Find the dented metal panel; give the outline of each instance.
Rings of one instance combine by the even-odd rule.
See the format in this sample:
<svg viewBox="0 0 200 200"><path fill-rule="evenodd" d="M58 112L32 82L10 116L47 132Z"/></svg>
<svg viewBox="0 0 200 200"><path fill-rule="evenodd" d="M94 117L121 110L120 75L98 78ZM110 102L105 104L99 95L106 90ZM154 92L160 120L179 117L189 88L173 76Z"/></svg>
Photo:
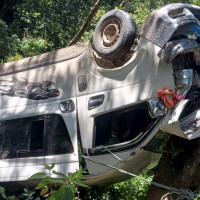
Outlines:
<svg viewBox="0 0 200 200"><path fill-rule="evenodd" d="M172 62L172 61L177 55L182 54L189 52L200 51L200 47L196 40L190 39L186 38L188 39L183 39L172 41L167 43L164 49L162 50L161 55L161 59L168 63Z"/></svg>
<svg viewBox="0 0 200 200"><path fill-rule="evenodd" d="M162 48L164 47L164 46L171 38L177 30L185 26L190 26L194 24L198 24L199 23L200 15L200 7L198 6L188 4L178 3L173 3L175 4L170 4L162 7L152 12L147 18L145 22L141 27L139 31L139 35L145 38Z"/></svg>

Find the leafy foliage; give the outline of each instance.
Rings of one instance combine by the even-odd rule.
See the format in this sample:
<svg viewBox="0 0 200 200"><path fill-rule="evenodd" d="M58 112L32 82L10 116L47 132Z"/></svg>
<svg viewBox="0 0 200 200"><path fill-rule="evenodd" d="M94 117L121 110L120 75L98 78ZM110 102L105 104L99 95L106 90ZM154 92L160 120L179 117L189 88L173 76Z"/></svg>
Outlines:
<svg viewBox="0 0 200 200"><path fill-rule="evenodd" d="M20 195L18 197L19 199L34 200L40 200L39 196L35 196L36 192L36 191L28 189L29 188L24 188L24 192Z"/></svg>
<svg viewBox="0 0 200 200"><path fill-rule="evenodd" d="M94 0L76 0L72 1L68 0L39 0L37 1L21 0L10 1L2 0L2 7L0 15L4 21L0 20L0 32L1 36L0 41L0 58L1 62L6 62L16 60L25 57L40 54L52 50L65 47L76 34L82 25L96 1ZM89 26L83 35L80 41L88 40L92 42L92 38L95 27L101 16L111 9L121 9L126 11L134 17L138 28L143 22L152 10L169 3L179 2L184 3L199 4L199 0L141 0L137 1L129 0L125 1L121 0L107 0L102 3L94 19L91 21Z"/></svg>
<svg viewBox="0 0 200 200"><path fill-rule="evenodd" d="M13 27L17 33L21 38L25 36L30 35L35 38L39 37L44 39L48 44L50 49L54 48L58 48L66 46L67 44L72 38L75 34L80 28L88 14L90 10L90 8L94 3L94 1L87 1L79 0L81 1L76 0L72 1L66 0L46 0L34 1L24 0L15 6L15 19L13 23Z"/></svg>
<svg viewBox="0 0 200 200"><path fill-rule="evenodd" d="M80 197L82 200L108 200L144 200L149 188L150 184L151 183L145 181L140 178L131 178L133 179L127 181L110 185L104 186L93 186L92 188L86 189L82 188L81 190ZM148 173L141 175L141 177L145 178L151 181L153 177L153 171L149 171Z"/></svg>
<svg viewBox="0 0 200 200"><path fill-rule="evenodd" d="M20 41L17 35L16 34L12 35L10 35L10 30L8 26L4 21L0 20L0 36L1 34L0 41L0 58L1 62L2 62L4 58L10 55L12 55L16 53L19 49L18 47L20 42Z"/></svg>
<svg viewBox="0 0 200 200"><path fill-rule="evenodd" d="M4 188L0 186L0 199L13 200L18 200L22 199L27 200L38 200L42 199L51 200L63 200L65 199L70 200L74 200L76 196L78 196L79 192L78 191L78 187L89 187L81 181L82 175L85 171L80 170L73 173L64 174L56 171L54 170L55 164L54 162L53 164L49 165L45 164L45 169L49 171L47 173L43 172L39 172L35 174L34 174L29 178L30 180L37 179L41 179L41 180L34 190L31 190L25 187L23 193L17 196L13 195L11 196L7 196Z"/></svg>
<svg viewBox="0 0 200 200"><path fill-rule="evenodd" d="M1 62L6 62L21 59L21 58L35 55L40 54L47 51L48 50L48 46L46 41L40 38L35 38L31 37L23 38L23 40L19 40L21 39L15 34L11 35L10 32L11 32L9 27L8 26L4 21L0 20L0 36L1 34L0 43L0 58Z"/></svg>
<svg viewBox="0 0 200 200"><path fill-rule="evenodd" d="M25 38L22 40L22 44L20 46L20 50L24 58L25 57L26 57L40 54L48 50L47 43L46 41L40 38Z"/></svg>
<svg viewBox="0 0 200 200"><path fill-rule="evenodd" d="M8 200L17 200L21 199L28 200L40 200L39 195L38 197L35 190L31 190L27 188L24 188L24 190L22 194L18 196L13 195L9 196L6 195L5 190L3 187L0 187L0 199L3 199L1 198Z"/></svg>
<svg viewBox="0 0 200 200"><path fill-rule="evenodd" d="M130 180L123 182L109 185L105 186L94 186L90 188L86 188L86 185L81 182L79 178L83 176L82 175L79 170L74 173L70 173L67 175L54 171L53 168L51 170L52 165L50 166L46 165L46 169L51 171L51 174L55 174L59 176L58 180L57 178L48 179L49 174L42 172L37 173L31 176L31 179L36 179L44 177L43 179L38 185L36 190L32 190L25 188L23 193L16 197L15 195L7 197L5 193L5 189L0 186L0 197L11 200L18 200L22 199L29 200L38 200L42 199L53 200L58 200L66 199L68 200L76 198L82 200L140 200L144 200L148 190L150 183L143 180L139 178L134 178ZM69 179L74 183L66 185L66 181L63 186L62 184L58 190L54 189L51 196L49 193L49 189L52 185L59 183L59 178L65 180ZM145 174L141 175L141 177L145 178L151 181L153 177L153 171L150 171ZM77 190L77 186L82 186L78 188L79 192ZM39 195L36 191L40 190Z"/></svg>
<svg viewBox="0 0 200 200"><path fill-rule="evenodd" d="M59 200L66 199L71 200L75 199L76 194L78 194L77 186L85 187L89 187L87 185L83 183L80 179L82 178L82 173L86 173L84 171L80 170L73 173L64 174L53 170L55 166L55 162L51 165L45 165L45 169L49 171L47 172L49 173L39 172L31 176L30 179L42 179L35 189L41 190L40 191L40 197L44 197L48 200L54 200L61 199Z"/></svg>
<svg viewBox="0 0 200 200"><path fill-rule="evenodd" d="M1 62L6 62L16 60L25 57L40 54L52 50L65 47L78 31L84 22L90 11L91 7L95 4L96 0L77 0L73 1L67 0L46 0L32 1L26 0L14 1L10 0L9 8L2 10L2 15L5 22L1 21L0 24L1 32L0 47L0 56ZM109 10L114 8L116 4L119 4L122 0L115 1L113 0L109 0L104 2L97 16L90 24L81 41L86 40L91 40L95 26L100 17ZM8 6L6 0L1 0L4 7Z"/></svg>

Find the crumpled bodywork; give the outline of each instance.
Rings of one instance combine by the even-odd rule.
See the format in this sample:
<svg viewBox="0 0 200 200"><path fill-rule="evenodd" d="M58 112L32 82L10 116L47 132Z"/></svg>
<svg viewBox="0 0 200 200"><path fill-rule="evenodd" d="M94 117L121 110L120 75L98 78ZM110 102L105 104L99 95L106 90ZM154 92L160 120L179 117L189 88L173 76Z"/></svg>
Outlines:
<svg viewBox="0 0 200 200"><path fill-rule="evenodd" d="M141 27L139 31L139 35L147 39L158 46L162 48L163 48L166 43L170 41L170 40L173 36L178 35L184 30L188 32L193 32L199 35L199 30L200 30L199 26L195 26L199 24L200 16L200 7L198 6L187 4L177 3L173 3L175 4L170 4L166 6L164 6L152 12L147 18L145 22Z"/></svg>
<svg viewBox="0 0 200 200"><path fill-rule="evenodd" d="M144 27L141 27L140 34L162 48L159 54L161 60L172 65L175 88L176 93L180 94L187 100L181 100L173 109L169 110L160 125L161 130L189 139L200 137L199 126L199 92L200 84L199 86L200 68L200 21L199 23L200 15L200 8L197 6L186 4L170 4L154 11L147 19L144 25L147 29L146 23L152 21L153 26L158 27L154 29L155 33L154 35L152 31L146 31ZM165 23L165 28L162 28Z"/></svg>
<svg viewBox="0 0 200 200"><path fill-rule="evenodd" d="M194 52L195 56L198 53L200 48L198 42L197 44L196 40L190 39L186 38L188 39L183 38L185 39L176 40L169 42L166 45L161 52L161 56L160 54L161 59L167 63L173 62L172 61L177 55L182 54L189 52ZM200 60L196 61L199 62L199 61Z"/></svg>

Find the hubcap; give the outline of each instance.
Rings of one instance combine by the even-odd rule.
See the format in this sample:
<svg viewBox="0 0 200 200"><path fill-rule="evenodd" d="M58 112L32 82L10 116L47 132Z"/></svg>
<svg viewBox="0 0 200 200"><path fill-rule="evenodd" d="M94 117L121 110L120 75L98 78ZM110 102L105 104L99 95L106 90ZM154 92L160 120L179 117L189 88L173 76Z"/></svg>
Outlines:
<svg viewBox="0 0 200 200"><path fill-rule="evenodd" d="M105 47L109 47L113 45L117 40L120 34L120 22L117 20L112 18L112 19L109 20L104 23L102 27L100 32L101 32L100 40L101 45Z"/></svg>
<svg viewBox="0 0 200 200"><path fill-rule="evenodd" d="M110 24L108 25L107 25L103 32L103 41L105 46L112 46L116 41L119 35L119 30L117 25L115 24Z"/></svg>

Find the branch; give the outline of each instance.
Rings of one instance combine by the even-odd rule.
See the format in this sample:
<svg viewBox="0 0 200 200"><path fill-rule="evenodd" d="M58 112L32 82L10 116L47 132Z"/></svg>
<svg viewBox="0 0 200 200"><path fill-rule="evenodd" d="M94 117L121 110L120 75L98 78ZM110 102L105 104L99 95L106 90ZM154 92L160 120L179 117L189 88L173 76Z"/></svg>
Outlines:
<svg viewBox="0 0 200 200"><path fill-rule="evenodd" d="M68 45L69 46L70 46L77 43L78 41L81 37L85 31L90 22L93 18L98 10L99 7L103 0L97 0L96 4L95 4L90 13L86 19L85 23L83 25L79 31L75 36L70 42Z"/></svg>

